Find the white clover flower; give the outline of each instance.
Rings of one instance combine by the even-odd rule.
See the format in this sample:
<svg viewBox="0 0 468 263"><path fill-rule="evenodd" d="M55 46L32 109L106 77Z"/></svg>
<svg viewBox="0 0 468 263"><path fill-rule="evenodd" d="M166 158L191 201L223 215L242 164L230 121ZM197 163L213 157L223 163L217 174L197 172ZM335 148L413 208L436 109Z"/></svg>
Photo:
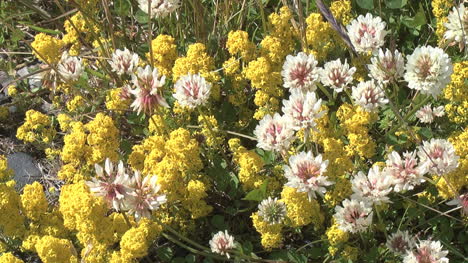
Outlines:
<svg viewBox="0 0 468 263"><path fill-rule="evenodd" d="M453 67L449 56L441 49L437 47L423 46L415 49L413 53L408 58L405 68L406 71L403 78L408 82L408 87L411 89L417 90L424 94L429 94L436 98L451 80L451 75L453 71Z"/></svg>
<svg viewBox="0 0 468 263"><path fill-rule="evenodd" d="M235 248L234 237L228 234L227 230L225 230L225 232L220 231L216 234L213 237L209 242L211 249L212 252L224 255L228 258L230 258L230 256L227 250L231 250Z"/></svg>
<svg viewBox="0 0 468 263"><path fill-rule="evenodd" d="M386 245L389 250L396 254L401 255L405 254L407 251L412 249L415 245L415 239L410 236L408 231L402 231L398 230L398 231L394 233L388 237Z"/></svg>
<svg viewBox="0 0 468 263"><path fill-rule="evenodd" d="M147 7L150 6L151 10L151 18L154 18L165 17L169 14L175 11L180 5L180 0L138 0L139 6L139 7L143 12L148 13L149 8Z"/></svg>
<svg viewBox="0 0 468 263"><path fill-rule="evenodd" d="M382 87L376 85L374 81L366 81L364 82L360 82L357 86L352 88L352 97L357 105L361 106L365 110L369 112L373 112L377 111L378 107L386 104L389 102L384 93Z"/></svg>
<svg viewBox="0 0 468 263"><path fill-rule="evenodd" d="M388 32L385 30L386 24L380 17L374 17L368 12L365 17L361 15L358 18L353 20L350 24L346 26L347 32L350 39L357 52L364 53L377 51L378 48L382 47L385 43L384 39Z"/></svg>
<svg viewBox="0 0 468 263"><path fill-rule="evenodd" d="M286 207L284 203L285 202L280 201L276 198L272 199L271 197L267 197L269 198L264 200L259 204L258 209L258 213L260 217L262 217L263 221L267 222L270 224L277 224L281 223L284 219L286 215Z"/></svg>
<svg viewBox="0 0 468 263"><path fill-rule="evenodd" d="M116 49L112 55L112 59L109 62L112 68L112 71L116 72L118 75L127 74L132 74L138 65L139 61L139 56L135 53L130 52L127 48L124 48L124 50Z"/></svg>
<svg viewBox="0 0 468 263"><path fill-rule="evenodd" d="M75 56L69 56L68 52L66 51L62 53L61 59L58 64L57 67L58 72L61 78L65 81L75 81L79 79L82 74L84 70L81 59Z"/></svg>
<svg viewBox="0 0 468 263"><path fill-rule="evenodd" d="M444 106L438 106L440 107L433 108L432 111L434 116L437 117L441 117L445 115L444 108Z"/></svg>
<svg viewBox="0 0 468 263"><path fill-rule="evenodd" d="M174 84L175 92L172 97L176 98L180 105L192 109L197 107L197 106L206 104L209 98L211 90L211 84L206 81L204 77L199 74L189 74L182 77Z"/></svg>
<svg viewBox="0 0 468 263"><path fill-rule="evenodd" d="M103 197L107 203L117 211L121 210L123 203L125 199L129 194L131 190L128 186L131 184L131 180L128 174L126 174L123 162L121 161L119 162L118 167L116 171L114 171L114 167L112 163L108 157L105 161L105 166L104 170L99 164L95 164L95 169L97 176L92 178L92 181L87 181L86 184L90 189L91 192L97 196Z"/></svg>
<svg viewBox="0 0 468 263"><path fill-rule="evenodd" d="M444 34L444 38L449 41L450 44L458 43L461 51L468 43L468 35L467 37L468 29L468 8L464 6L467 1L462 1L459 6L453 7L453 10L449 14L447 18L449 22L444 24L447 29Z"/></svg>
<svg viewBox="0 0 468 263"><path fill-rule="evenodd" d="M285 185L297 189L298 192L305 192L308 194L309 200L316 198L316 193L323 195L326 191L326 187L331 185L334 183L327 180L327 176L323 175L327 168L328 164L328 160L322 160L322 154L314 157L311 151L307 152L302 152L289 158L289 166L284 164L283 168L285 173L284 174L288 181Z"/></svg>
<svg viewBox="0 0 468 263"><path fill-rule="evenodd" d="M353 80L353 76L356 71L356 67L350 67L346 60L342 64L340 59L328 62L324 65L324 69L321 72L321 81L323 85L328 86L333 89L338 93L343 91Z"/></svg>
<svg viewBox="0 0 468 263"><path fill-rule="evenodd" d="M299 52L296 56L288 55L282 69L281 74L283 78L285 88L294 89L299 89L303 91L316 91L316 82L318 82L320 77L320 70L317 66L318 63L313 54L307 54L303 52Z"/></svg>
<svg viewBox="0 0 468 263"><path fill-rule="evenodd" d="M468 193L464 193L464 194L458 196L454 199L446 203L448 205L454 206L452 205L459 206L461 209L462 215L464 216L468 216Z"/></svg>
<svg viewBox="0 0 468 263"><path fill-rule="evenodd" d="M368 172L367 177L362 171L358 172L351 181L353 193L352 198L359 200L364 200L371 204L391 203L388 196L392 190L392 186L393 182L391 177L381 172L380 168L375 164Z"/></svg>
<svg viewBox="0 0 468 263"><path fill-rule="evenodd" d="M407 251L407 252L403 259L403 263L448 263L450 259L446 258L448 251L446 250L442 250L443 248L439 241L423 240L416 245L416 249L412 251Z"/></svg>
<svg viewBox="0 0 468 263"><path fill-rule="evenodd" d="M167 202L166 194L158 194L161 186L157 184L158 176L145 176L142 181L140 172L135 171L133 178L132 177L131 191L128 198L125 199L124 204L125 209L129 211L130 214L134 214L136 220L138 221L143 217L150 218L152 211L157 209L163 204Z"/></svg>
<svg viewBox="0 0 468 263"><path fill-rule="evenodd" d="M292 126L288 117L282 116L277 113L275 113L273 117L269 114L265 115L263 119L259 123L256 127L254 131L254 135L258 140L257 147L267 150L279 152L283 151L288 150L290 144L293 138L294 132Z"/></svg>
<svg viewBox="0 0 468 263"><path fill-rule="evenodd" d="M458 165L459 156L456 155L455 150L452 144L448 141L444 139L434 139L434 138L429 141L423 141L423 145L418 147L418 156L421 162L428 166L429 172L433 174L440 175L448 173L456 169Z"/></svg>
<svg viewBox="0 0 468 263"><path fill-rule="evenodd" d="M428 172L428 167L426 163L422 164L418 164L418 161L416 157L416 152L407 152L403 153L403 159L398 152L394 151L388 155L388 159L386 162L386 166L384 169L383 173L390 177L392 182L394 186L394 191L397 192L405 191L414 189L414 185L415 186L425 182L424 175Z"/></svg>
<svg viewBox="0 0 468 263"><path fill-rule="evenodd" d="M147 114L151 114L155 108L161 106L165 107L169 107L169 106L164 98L161 94L162 93L162 89L165 83L165 76L160 76L157 68L152 69L148 64L144 69L138 66L136 74L132 74L132 81L136 88L129 92L135 95L135 99L131 106L139 115L142 111Z"/></svg>
<svg viewBox="0 0 468 263"><path fill-rule="evenodd" d="M367 66L369 66L370 74L368 75L377 81L377 82L381 83L386 84L390 82L395 82L402 78L404 71L404 58L397 49L393 52L387 49L384 54L383 49L379 49L379 53L371 58L371 64Z"/></svg>
<svg viewBox="0 0 468 263"><path fill-rule="evenodd" d="M415 115L420 121L422 123L431 123L434 121L434 117L441 117L445 115L444 108L445 107L441 106L435 108L431 108L431 104L427 104L417 111Z"/></svg>
<svg viewBox="0 0 468 263"><path fill-rule="evenodd" d="M367 202L363 200L350 199L346 199L342 202L342 206L336 206L336 213L333 215L339 228L343 231L352 233L363 232L372 224L372 218L373 214L371 205Z"/></svg>
<svg viewBox="0 0 468 263"><path fill-rule="evenodd" d="M316 120L320 118L326 114L326 110L321 110L322 100L317 98L315 92L309 92L305 93L298 89L293 89L289 98L289 100L283 100L283 105L282 110L285 116L289 117L294 130L299 130L303 128L307 129L310 128L315 128L316 124Z"/></svg>

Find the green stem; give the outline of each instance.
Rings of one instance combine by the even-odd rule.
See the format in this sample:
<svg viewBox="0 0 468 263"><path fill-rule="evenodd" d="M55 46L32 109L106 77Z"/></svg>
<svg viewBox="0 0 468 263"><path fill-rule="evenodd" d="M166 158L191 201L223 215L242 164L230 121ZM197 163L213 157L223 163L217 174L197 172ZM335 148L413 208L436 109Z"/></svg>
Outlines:
<svg viewBox="0 0 468 263"><path fill-rule="evenodd" d="M404 118L402 117L401 116L396 109L392 108L392 110L400 121L397 125L392 128L387 134L394 134L399 128L405 124L406 124L406 121L414 114L424 105L430 101L431 97L429 96L428 96L415 106L406 114ZM391 102L391 108L393 104Z"/></svg>
<svg viewBox="0 0 468 263"><path fill-rule="evenodd" d="M200 255L207 257L213 258L218 260L229 261L233 261L233 260L225 258L225 257L218 256L211 253L203 252L205 251L200 251L188 246L165 233L162 233L163 236L170 241L187 250L191 252L192 253Z"/></svg>
<svg viewBox="0 0 468 263"><path fill-rule="evenodd" d="M334 101L333 97L330 93L324 86L319 83L317 85L322 92L328 97L329 101Z"/></svg>
<svg viewBox="0 0 468 263"><path fill-rule="evenodd" d="M380 224L383 226L385 238L387 239L388 237L386 227L380 214L378 207L375 204L374 206L375 210Z"/></svg>

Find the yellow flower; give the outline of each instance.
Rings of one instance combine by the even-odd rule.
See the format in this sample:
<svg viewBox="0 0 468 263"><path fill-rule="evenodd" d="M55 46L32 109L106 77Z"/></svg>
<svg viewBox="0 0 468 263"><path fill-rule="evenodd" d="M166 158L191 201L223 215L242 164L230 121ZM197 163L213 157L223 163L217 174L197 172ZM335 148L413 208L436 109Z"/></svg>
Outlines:
<svg viewBox="0 0 468 263"><path fill-rule="evenodd" d="M43 187L40 183L36 182L32 184L24 186L23 194L21 196L21 200L22 204L26 217L34 221L38 221L42 215L46 214L48 207L48 203L45 196L44 192Z"/></svg>
<svg viewBox="0 0 468 263"><path fill-rule="evenodd" d="M107 109L117 111L115 112L123 114L122 113L129 108L131 101L129 98L126 99L122 97L122 88L116 88L108 91L108 93L106 96L106 102L105 104Z"/></svg>
<svg viewBox="0 0 468 263"><path fill-rule="evenodd" d="M24 261L15 257L12 253L8 252L9 253L3 253L0 257L0 263L24 263Z"/></svg>
<svg viewBox="0 0 468 263"><path fill-rule="evenodd" d="M17 138L26 142L50 143L54 137L56 133L55 129L51 126L52 124L51 119L46 115L34 110L28 110L26 113L25 123L17 129Z"/></svg>
<svg viewBox="0 0 468 263"><path fill-rule="evenodd" d="M233 56L237 55L241 56L242 60L248 62L252 59L255 52L255 44L249 40L249 37L247 32L240 30L235 31L231 31L228 33L228 37L227 41L226 46L230 55Z"/></svg>
<svg viewBox="0 0 468 263"><path fill-rule="evenodd" d="M9 168L8 167L7 159L2 155L0 155L0 182L4 182L10 180L13 175L13 170Z"/></svg>
<svg viewBox="0 0 468 263"><path fill-rule="evenodd" d="M47 35L43 33L40 33L35 36L34 40L31 44L33 51L34 56L40 60L46 63L52 64L56 64L60 60L62 53L61 51L65 44L62 40L54 38L54 37Z"/></svg>
<svg viewBox="0 0 468 263"><path fill-rule="evenodd" d="M153 55L153 61L154 59L153 67L156 67L162 75L169 77L172 72L172 68L177 57L177 47L175 43L175 39L172 36L160 34L151 42ZM146 56L148 61L151 61L150 53L147 53Z"/></svg>
<svg viewBox="0 0 468 263"><path fill-rule="evenodd" d="M24 224L25 219L21 212L21 202L20 197L14 188L14 183L12 180L13 184L9 183L0 183L0 227L2 230L2 234L12 238L19 237L23 237L25 229Z"/></svg>
<svg viewBox="0 0 468 263"><path fill-rule="evenodd" d="M258 214L258 212L254 212L251 216L255 229L261 234L261 244L265 249L269 250L280 247L282 244L283 237L281 232L283 227L283 224L270 224L264 221Z"/></svg>
<svg viewBox="0 0 468 263"><path fill-rule="evenodd" d="M463 124L468 122L468 90L466 86L466 80L468 77L468 61L463 61L454 64L454 71L451 77L451 81L449 85L444 89L444 96L449 102L445 106L445 110L450 121L454 122L458 124Z"/></svg>
<svg viewBox="0 0 468 263"><path fill-rule="evenodd" d="M60 239L50 236L43 236L37 243L35 247L38 254L43 263L57 263L68 262L72 263L79 262L76 255L76 251L71 241L66 239Z"/></svg>
<svg viewBox="0 0 468 263"><path fill-rule="evenodd" d="M286 204L287 210L287 216L290 220L291 226L294 227L306 226L312 223L316 228L321 228L324 220L324 215L320 210L320 206L318 202L313 199L310 202L306 192L298 192L295 188L287 187L286 185L281 193L281 200Z"/></svg>

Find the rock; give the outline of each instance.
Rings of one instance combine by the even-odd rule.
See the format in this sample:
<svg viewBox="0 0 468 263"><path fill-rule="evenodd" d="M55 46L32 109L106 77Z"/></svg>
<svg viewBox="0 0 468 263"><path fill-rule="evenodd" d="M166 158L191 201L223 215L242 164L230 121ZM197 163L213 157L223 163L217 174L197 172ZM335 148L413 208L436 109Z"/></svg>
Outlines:
<svg viewBox="0 0 468 263"><path fill-rule="evenodd" d="M26 184L30 184L37 181L42 177L41 172L37 166L36 162L30 155L20 152L14 153L7 156L8 167L14 171L14 179L16 183L16 189L21 191Z"/></svg>

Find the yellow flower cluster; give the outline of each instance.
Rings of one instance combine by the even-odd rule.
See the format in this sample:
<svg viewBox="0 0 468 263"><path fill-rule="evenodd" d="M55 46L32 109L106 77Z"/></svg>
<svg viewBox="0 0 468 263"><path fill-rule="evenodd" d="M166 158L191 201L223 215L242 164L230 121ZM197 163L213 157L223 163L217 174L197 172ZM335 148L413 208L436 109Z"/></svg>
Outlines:
<svg viewBox="0 0 468 263"><path fill-rule="evenodd" d="M279 14L274 13L269 16L270 34L265 37L260 44L261 45L260 56L256 59L251 61L243 70L243 74L251 83L252 87L257 90L255 96L254 103L258 108L254 115L254 119L261 119L267 114L272 114L278 111L279 107L280 99L283 95L283 90L281 87L282 81L280 72L285 58L288 54L292 52L294 44L294 31L290 23L292 15L290 10L286 7L282 7Z"/></svg>
<svg viewBox="0 0 468 263"><path fill-rule="evenodd" d="M372 158L375 154L376 143L368 133L369 131L367 127L377 120L377 114L368 112L357 106L353 106L347 103L343 103L338 109L336 115L345 131L347 137L350 143L345 147L347 154L351 157L356 155L363 159L364 158Z"/></svg>
<svg viewBox="0 0 468 263"><path fill-rule="evenodd" d="M102 113L98 113L94 119L85 125L80 122L72 122L70 125L70 133L64 136L64 145L60 155L64 164L58 174L60 179L73 182L83 179L83 175L79 172L80 168L92 168L92 165L103 162L107 157L114 161L118 160L118 155L117 151L119 147L119 131L115 126L111 117L107 116Z"/></svg>
<svg viewBox="0 0 468 263"><path fill-rule="evenodd" d="M77 263L78 261L76 254L76 250L70 240L65 239L61 239L50 236L44 236L37 242L36 246L36 250L42 262L47 263L55 263L64 262Z"/></svg>
<svg viewBox="0 0 468 263"><path fill-rule="evenodd" d="M280 188L281 186L277 176L274 173L272 177L267 175L263 172L264 162L260 156L253 151L248 150L240 144L240 140L237 138L233 138L228 141L230 149L233 153L233 160L239 167L238 178L242 185L242 188L246 191L257 189L261 186L268 180L268 191L273 191Z"/></svg>
<svg viewBox="0 0 468 263"><path fill-rule="evenodd" d="M282 241L283 237L281 232L282 232L283 224L272 224L265 222L259 214L256 212L251 215L254 226L257 232L261 233L261 243L264 248L268 250L282 246Z"/></svg>
<svg viewBox="0 0 468 263"><path fill-rule="evenodd" d="M210 97L216 100L220 100L220 88L218 84L217 84L220 80L220 76L218 72L215 72L216 68L215 69L214 58L207 53L205 45L201 43L196 43L189 46L186 57L179 57L175 62L174 66L172 70L173 74L173 82L177 81L181 77L188 74L196 74L198 73L202 76L212 85L211 90Z"/></svg>
<svg viewBox="0 0 468 263"><path fill-rule="evenodd" d="M352 8L350 0L336 0L331 3L330 10L337 21L341 22L344 26L350 23L353 18L353 16L351 13L351 8Z"/></svg>
<svg viewBox="0 0 468 263"><path fill-rule="evenodd" d="M20 259L19 259L16 257L11 253L2 253L4 254L0 255L0 263L23 263L25 262Z"/></svg>
<svg viewBox="0 0 468 263"><path fill-rule="evenodd" d="M309 201L307 193L303 192L299 192L294 188L285 186L281 193L281 201L284 202L287 208L287 216L292 227L299 227L308 225L312 223L315 228L321 228L324 220L324 216L320 209L320 204L314 199Z"/></svg>
<svg viewBox="0 0 468 263"><path fill-rule="evenodd" d="M436 185L440 196L445 199L452 199L459 194L460 191L468 186L468 127L465 127L464 132L457 132L448 138L449 142L454 146L456 155L460 157L458 161L458 165L457 169L441 178L433 178L437 181Z"/></svg>
<svg viewBox="0 0 468 263"><path fill-rule="evenodd" d="M69 100L66 104L67 109L71 112L77 112L81 109L86 105L86 102L84 98L80 95L77 95L72 98L74 99Z"/></svg>
<svg viewBox="0 0 468 263"><path fill-rule="evenodd" d="M154 134L156 135L160 135L160 136L164 135L166 131L168 128L166 125L166 123L165 119L167 116L166 114L162 115L163 114L155 114L151 116L149 120L148 130Z"/></svg>
<svg viewBox="0 0 468 263"><path fill-rule="evenodd" d="M151 221L144 218L137 227L133 227L127 231L125 233L122 237L120 244L121 252L116 252L127 260L134 259L142 257L146 255L150 246L154 240L162 231L162 227L159 225Z"/></svg>
<svg viewBox="0 0 468 263"><path fill-rule="evenodd" d="M46 214L48 207L48 203L45 196L44 192L43 187L39 182L35 182L32 184L24 186L23 194L21 195L21 199L24 215L29 219L33 221L39 221L40 217Z"/></svg>
<svg viewBox="0 0 468 263"><path fill-rule="evenodd" d="M172 73L172 69L174 65L174 63L177 58L177 47L175 43L175 39L172 36L160 34L151 42L152 48L152 52L153 56L152 59L154 60L152 66L158 68L160 74L170 77ZM148 61L151 61L150 53L146 53L146 57Z"/></svg>
<svg viewBox="0 0 468 263"><path fill-rule="evenodd" d="M0 183L0 231L8 237L14 238L23 237L25 229L24 224L25 219L21 212L21 202L20 197L15 190L14 185L14 181L10 181L6 183Z"/></svg>
<svg viewBox="0 0 468 263"><path fill-rule="evenodd" d="M35 57L44 62L50 64L56 64L60 59L62 54L61 51L65 44L62 40L50 36L43 33L38 33L40 34L35 35L34 41L30 44L33 49L33 53Z"/></svg>
<svg viewBox="0 0 468 263"><path fill-rule="evenodd" d="M249 40L249 36L247 32L240 30L232 31L228 32L228 37L227 41L226 46L230 55L234 57L236 55L240 56L243 61L248 62L252 60L254 56L256 47L254 43Z"/></svg>
<svg viewBox="0 0 468 263"><path fill-rule="evenodd" d="M212 115L208 116L201 116L201 115L198 117L198 121L202 129L201 128L201 133L204 137L205 139L205 143L210 147L217 149L219 149L224 141L224 137L220 131L219 132L219 127L217 119Z"/></svg>
<svg viewBox="0 0 468 263"><path fill-rule="evenodd" d="M317 131L313 131L311 135L311 139L323 147L323 158L330 162L324 175L328 177L332 181L336 183L328 189L324 199L327 204L332 207L339 203L352 193L350 181L346 177L349 172L353 169L353 163L345 149L345 144L341 138L341 132L334 129L330 122L328 115L324 115L323 117L317 120ZM328 111L327 107L322 105L322 110Z"/></svg>
<svg viewBox="0 0 468 263"><path fill-rule="evenodd" d="M0 182L5 182L9 180L13 175L13 170L9 169L8 166L7 160L4 155L0 155Z"/></svg>
<svg viewBox="0 0 468 263"><path fill-rule="evenodd" d="M108 91L108 93L106 96L106 102L105 104L107 109L115 111L118 113L122 113L129 108L131 101L129 98L123 98L122 95L122 88L116 88Z"/></svg>
<svg viewBox="0 0 468 263"><path fill-rule="evenodd" d="M45 143L51 143L56 133L55 129L52 126L52 122L50 118L46 115L34 110L28 110L26 113L25 123L19 127L16 134L17 138L25 142L34 143L32 142Z"/></svg>
<svg viewBox="0 0 468 263"><path fill-rule="evenodd" d="M333 29L329 23L323 20L321 13L311 13L306 19L306 25L307 23L306 32L306 36L308 47L317 60L321 61L325 61L330 53L336 48L336 41Z"/></svg>
<svg viewBox="0 0 468 263"><path fill-rule="evenodd" d="M447 17L449 13L449 12L454 5L455 1L447 0L433 0L432 3L432 7L433 7L432 11L435 17L437 22L436 29L436 34L440 41L441 39L442 41L445 30L445 28L444 24L448 22L448 18Z"/></svg>
<svg viewBox="0 0 468 263"><path fill-rule="evenodd" d="M99 32L98 26L90 21L90 19L86 19L80 11L70 18L66 20L64 24L64 28L66 33L62 39L65 44L71 45L69 53L74 56L79 55L82 44L82 40L89 42L92 40L93 36Z"/></svg>
<svg viewBox="0 0 468 263"><path fill-rule="evenodd" d="M348 241L349 237L348 233L339 229L338 225L334 222L327 230L325 234L330 245L328 249L331 255L334 256L344 242Z"/></svg>
<svg viewBox="0 0 468 263"><path fill-rule="evenodd" d="M466 81L468 78L468 61L462 61L454 64L454 71L451 77L451 81L449 85L444 89L444 98L449 101L445 106L445 110L449 119L453 122L459 124L468 123L468 91Z"/></svg>
<svg viewBox="0 0 468 263"><path fill-rule="evenodd" d="M167 194L168 201L181 201L183 207L189 211L192 218L194 219L205 216L213 209L203 200L209 187L205 177L199 174L203 166L199 153L199 146L197 141L191 137L189 131L180 128L170 133L169 139L159 135L150 136L139 145L135 145L128 161L134 169L142 171L147 175L158 175L158 182L161 186L161 190Z"/></svg>
<svg viewBox="0 0 468 263"><path fill-rule="evenodd" d="M57 120L59 124L60 130L64 132L67 132L71 126L72 118L68 115L64 113L61 113L57 115Z"/></svg>
<svg viewBox="0 0 468 263"><path fill-rule="evenodd" d="M245 91L245 87L247 86L247 80L243 75L240 68L240 60L235 57L231 57L223 63L223 67L226 77L226 79L230 81L231 86L229 90L228 101L232 104L240 108L241 111L246 108L245 106L245 102L247 98Z"/></svg>

